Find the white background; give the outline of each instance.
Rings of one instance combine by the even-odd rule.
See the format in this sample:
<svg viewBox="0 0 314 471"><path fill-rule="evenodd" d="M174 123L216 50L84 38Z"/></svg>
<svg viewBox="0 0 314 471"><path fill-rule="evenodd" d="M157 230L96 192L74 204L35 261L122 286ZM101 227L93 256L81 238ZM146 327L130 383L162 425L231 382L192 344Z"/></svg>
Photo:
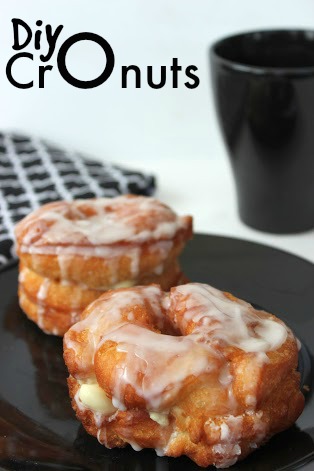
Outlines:
<svg viewBox="0 0 314 471"><path fill-rule="evenodd" d="M231 33L258 28L285 27L314 28L314 0L160 0L153 2L146 0L10 0L2 3L0 22L0 42L1 46L0 65L0 128L26 131L89 154L98 158L126 164L153 172L159 177L159 197L181 212L191 212L195 217L195 227L198 231L244 237L284 248L314 261L314 232L296 236L272 236L256 232L242 225L237 218L233 186L226 154L219 134L211 94L208 61L208 47L214 40ZM35 30L35 22L40 19L45 24L50 23L54 29L60 24L65 25L57 42L57 51L66 38L78 32L90 31L105 37L114 50L116 61L114 72L105 84L93 90L78 90L66 83L60 76L56 67L55 54L49 63L55 67L47 73L45 89L38 89L38 54L47 52L47 42L42 34L42 51L34 51L33 41L26 51L35 53L35 61L22 60L13 70L17 79L27 82L34 79L34 88L20 91L10 84L5 75L5 65L12 54L13 36L11 19L15 17L23 19ZM183 69L192 64L198 67L199 87L191 90L184 86L185 77L183 72L177 89L172 89L170 73L167 85L158 91L145 86L146 65L153 65L158 78L159 66L166 65L169 69L173 57L178 57ZM69 52L69 69L80 78L87 80L100 73L103 68L103 54L98 46L82 41ZM137 64L142 70L143 87L136 90L131 81L127 89L121 89L121 65Z"/></svg>

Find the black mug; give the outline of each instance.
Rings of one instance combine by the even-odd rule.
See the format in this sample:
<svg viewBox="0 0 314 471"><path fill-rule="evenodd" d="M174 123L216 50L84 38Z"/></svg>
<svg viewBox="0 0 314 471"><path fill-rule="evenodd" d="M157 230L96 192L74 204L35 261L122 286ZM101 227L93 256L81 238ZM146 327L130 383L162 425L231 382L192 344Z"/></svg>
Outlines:
<svg viewBox="0 0 314 471"><path fill-rule="evenodd" d="M230 157L235 180L240 217L243 222L256 229L276 233L293 233L305 231L314 227L314 31L288 30L246 32L228 37L214 43L210 49L211 70L215 104L222 132Z"/></svg>

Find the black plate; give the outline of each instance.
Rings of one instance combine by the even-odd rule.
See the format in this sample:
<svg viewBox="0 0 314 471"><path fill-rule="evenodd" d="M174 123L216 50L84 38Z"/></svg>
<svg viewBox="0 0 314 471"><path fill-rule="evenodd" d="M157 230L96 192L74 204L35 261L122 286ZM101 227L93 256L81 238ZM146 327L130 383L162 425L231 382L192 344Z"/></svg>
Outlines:
<svg viewBox="0 0 314 471"><path fill-rule="evenodd" d="M195 470L199 468L187 458L159 458L152 449L135 452L131 448L108 450L98 444L97 440L87 435L75 418L68 399L66 380L67 375L63 362L61 340L44 334L22 314L17 302L17 266L13 265L0 272L0 292L1 296L0 315L0 466L5 470L27 471L31 470L96 471L164 471ZM233 466L232 470L275 471L293 469L314 470L314 463L309 462L314 459L314 400L312 394L312 378L311 367L314 350L314 265L301 259L281 251L253 243L229 238L203 235L197 235L188 246L182 258L184 270L191 280L209 283L221 289L230 291L240 297L261 306L279 316L291 326L307 348L302 347L299 366L302 374L302 382L310 387L310 392L306 392L306 408L294 427L276 436L266 445L241 462Z"/></svg>

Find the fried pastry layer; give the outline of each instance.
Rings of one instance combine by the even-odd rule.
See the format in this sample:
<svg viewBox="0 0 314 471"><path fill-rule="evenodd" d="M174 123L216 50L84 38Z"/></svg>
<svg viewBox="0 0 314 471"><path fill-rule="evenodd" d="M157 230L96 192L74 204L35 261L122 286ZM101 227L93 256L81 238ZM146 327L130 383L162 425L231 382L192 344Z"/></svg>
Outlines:
<svg viewBox="0 0 314 471"><path fill-rule="evenodd" d="M120 447L130 444L134 449L155 448L159 455L178 456L185 454L201 466L227 467L246 456L276 433L290 427L303 410L304 399L299 387L300 377L296 370L298 357L297 341L291 331L281 320L266 312L257 310L247 303L207 285L191 283L173 288L167 294L157 285L130 288L107 292L89 306L82 315L82 320L73 326L64 336L64 356L70 375L68 382L73 407L86 430L107 447Z"/></svg>
<svg viewBox="0 0 314 471"><path fill-rule="evenodd" d="M104 291L94 289L67 282L58 282L49 278L45 278L21 264L20 263L19 272L19 283L29 298L32 298L36 303L44 305L51 308L68 311L75 310L82 312L87 306L89 304L98 298Z"/></svg>
<svg viewBox="0 0 314 471"><path fill-rule="evenodd" d="M52 334L58 336L63 336L68 329L80 319L81 310L72 310L57 309L44 304L39 304L35 299L31 298L21 286L19 286L18 293L20 306L29 319L36 323L41 330L48 334Z"/></svg>
<svg viewBox="0 0 314 471"><path fill-rule="evenodd" d="M47 204L37 210L18 223L15 230L17 245L17 252L23 264L43 277L85 285L91 288L104 290L115 284L129 280L141 280L145 277L163 273L166 267L173 264L192 235L192 220L190 216L179 217L171 209L154 198L128 195L115 198L100 198L88 200L78 200L70 202L63 201Z"/></svg>
<svg viewBox="0 0 314 471"><path fill-rule="evenodd" d="M76 322L80 319L80 315L87 306L101 295L104 291L91 289L75 284L67 282L58 282L48 278L44 278L21 264L19 270L19 298L20 306L30 319L34 321L46 333L63 336L66 331ZM153 282L159 282L163 289L170 289L170 287L187 282L180 268L179 264L176 260L172 265L166 267L165 271L158 275L155 274L144 277L142 281L145 285ZM132 285L136 282L121 282L120 285ZM111 288L118 288L118 285Z"/></svg>

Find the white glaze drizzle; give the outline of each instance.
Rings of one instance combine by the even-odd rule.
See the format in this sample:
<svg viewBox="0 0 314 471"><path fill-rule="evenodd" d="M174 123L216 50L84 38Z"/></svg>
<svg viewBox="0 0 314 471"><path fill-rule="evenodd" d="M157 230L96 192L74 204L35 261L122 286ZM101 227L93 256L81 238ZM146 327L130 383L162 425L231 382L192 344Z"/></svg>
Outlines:
<svg viewBox="0 0 314 471"><path fill-rule="evenodd" d="M68 203L64 202L56 203L48 209L41 208L27 217L17 225L17 234L20 228L29 227L23 238L22 245L27 246L40 246L44 244L49 246L70 245L81 245L106 246L123 242L143 243L149 240L172 239L178 230L187 226L186 218L177 217L171 209L152 197L135 197L121 196L116 198L100 198L92 200L78 200ZM94 214L87 216L79 209L90 207Z"/></svg>
<svg viewBox="0 0 314 471"><path fill-rule="evenodd" d="M48 291L50 283L49 279L45 278L41 284L37 294L37 301L38 299L37 308L37 321L38 325L40 328L44 328L44 319L43 319L45 311L45 307L44 306Z"/></svg>
<svg viewBox="0 0 314 471"><path fill-rule="evenodd" d="M183 324L184 329L191 321L196 325L194 332L199 335L206 335L211 342L215 341L222 344L237 347L247 352L265 352L277 349L285 341L289 331L285 325L279 321L272 320L270 315L268 319L258 317L258 311L254 310L251 305L241 300L234 301L225 296L223 292L208 285L196 283L190 283L176 288L170 295L170 308L175 303L174 311L180 312L184 308L184 315L180 317L179 322ZM175 325L178 321L174 315L174 317Z"/></svg>
<svg viewBox="0 0 314 471"><path fill-rule="evenodd" d="M26 273L27 275L25 268L21 268L23 269L20 269L18 277L18 281L21 285L22 284L24 283L26 278Z"/></svg>

